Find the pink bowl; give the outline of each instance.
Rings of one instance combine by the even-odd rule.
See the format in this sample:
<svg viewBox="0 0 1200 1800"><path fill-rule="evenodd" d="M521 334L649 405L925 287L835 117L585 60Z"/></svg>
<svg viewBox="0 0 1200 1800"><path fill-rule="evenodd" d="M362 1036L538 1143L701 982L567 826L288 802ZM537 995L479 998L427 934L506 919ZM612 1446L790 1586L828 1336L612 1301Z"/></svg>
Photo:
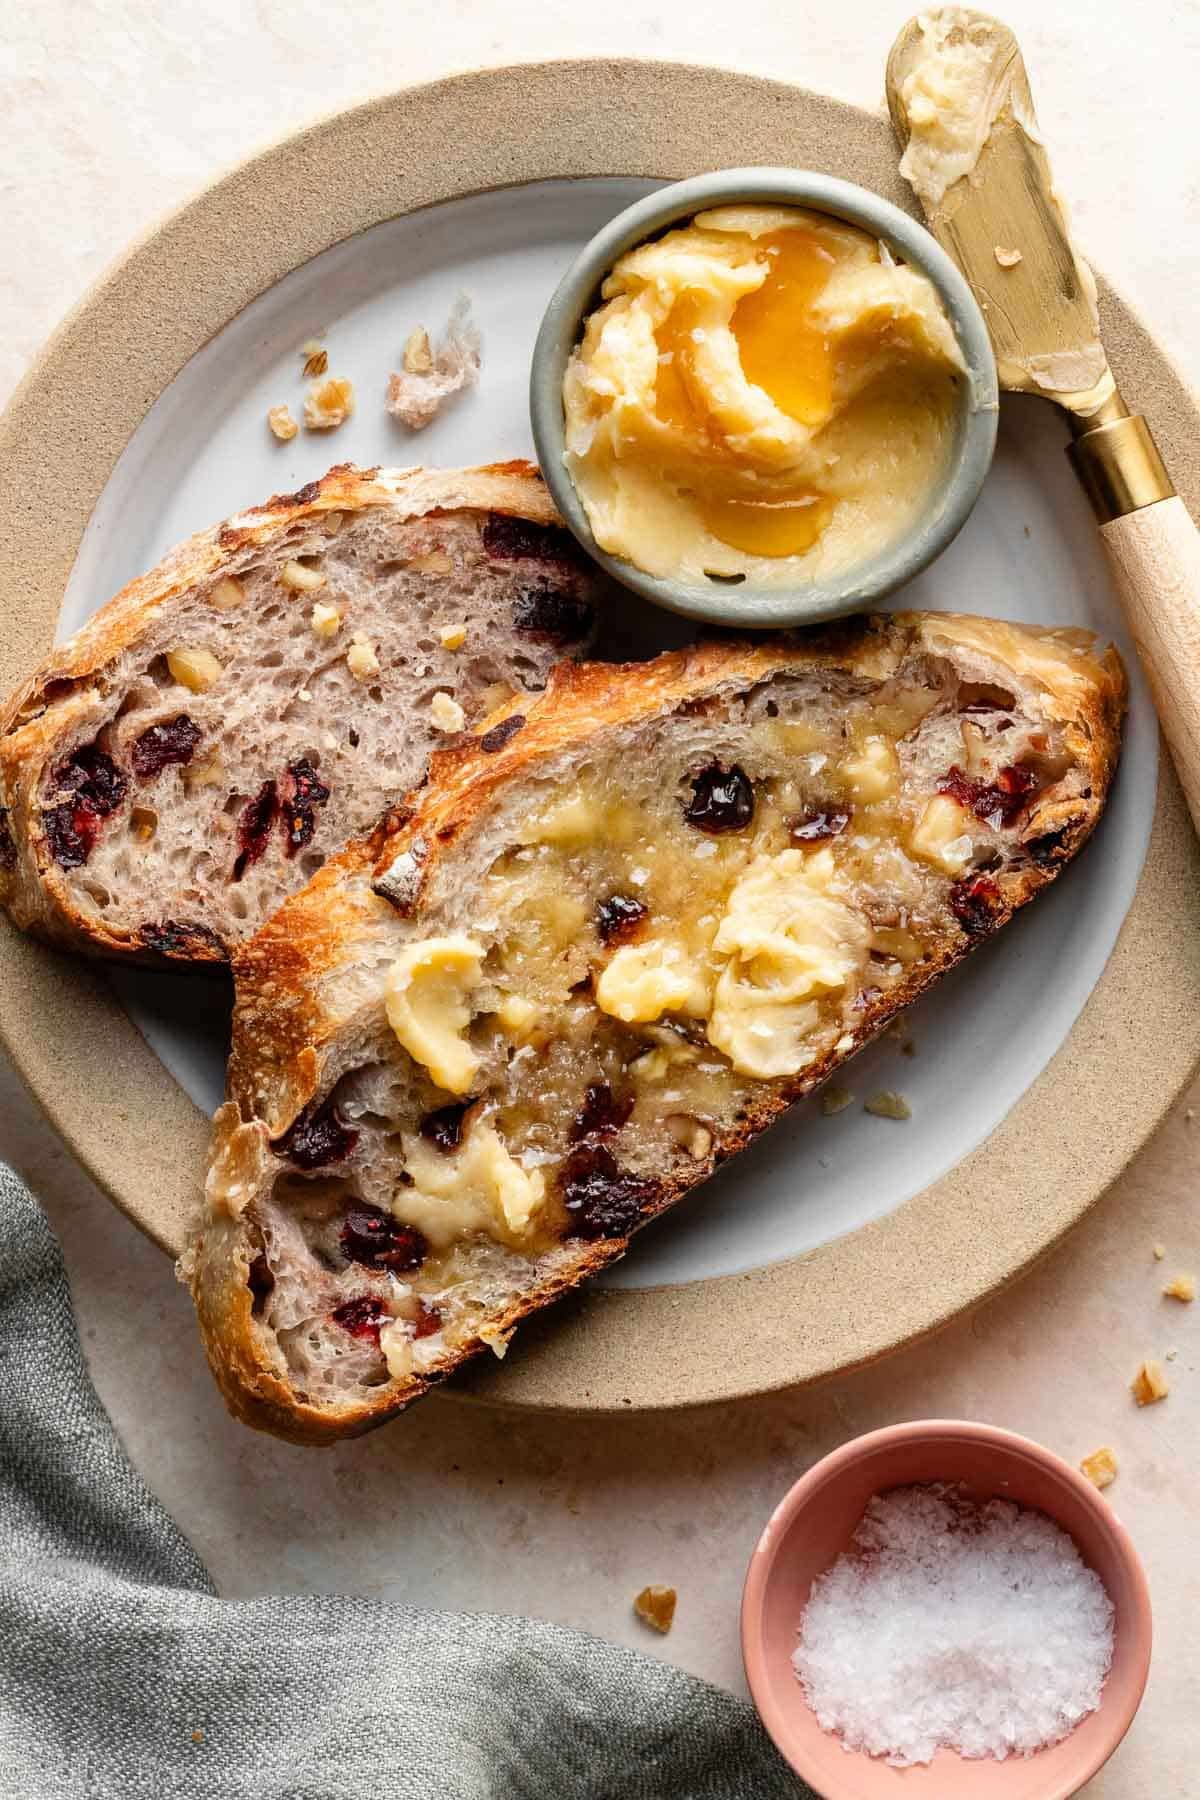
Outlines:
<svg viewBox="0 0 1200 1800"><path fill-rule="evenodd" d="M1068 1800L1104 1765L1127 1731L1144 1692L1151 1654L1151 1611L1145 1574L1131 1538L1098 1491L1067 1463L1030 1440L999 1429L967 1422L927 1421L899 1425L857 1438L816 1464L784 1497L766 1525L749 1565L742 1605L742 1650L750 1690L767 1731L791 1766L827 1800ZM1114 1660L1098 1708L1063 1742L1026 1758L969 1760L942 1749L930 1764L899 1769L864 1753L845 1751L839 1738L822 1730L807 1704L790 1660L813 1579L850 1546L852 1533L872 1495L895 1486L938 1481L961 1483L976 1500L1000 1496L1042 1510L1071 1534L1084 1559L1101 1577L1115 1608Z"/></svg>

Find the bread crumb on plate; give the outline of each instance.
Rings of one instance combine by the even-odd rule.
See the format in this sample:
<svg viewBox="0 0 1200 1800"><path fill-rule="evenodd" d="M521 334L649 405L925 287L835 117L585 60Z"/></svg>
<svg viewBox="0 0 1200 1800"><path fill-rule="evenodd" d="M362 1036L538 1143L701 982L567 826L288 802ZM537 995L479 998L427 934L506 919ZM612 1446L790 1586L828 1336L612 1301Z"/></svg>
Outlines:
<svg viewBox="0 0 1200 1800"><path fill-rule="evenodd" d="M1166 1252L1165 1245L1160 1242L1155 1242L1152 1247L1154 1259L1159 1262L1164 1259Z"/></svg>
<svg viewBox="0 0 1200 1800"><path fill-rule="evenodd" d="M274 437L281 442L288 442L297 435L299 428L298 424L291 414L287 404L271 407L267 414L268 426Z"/></svg>
<svg viewBox="0 0 1200 1800"><path fill-rule="evenodd" d="M478 330L470 316L470 303L465 295L460 295L449 316L443 342L433 351L428 334L422 326L411 332L405 344L401 370L390 375L385 410L414 432L428 426L448 400L476 383L480 366L480 342Z"/></svg>
<svg viewBox="0 0 1200 1800"><path fill-rule="evenodd" d="M1183 1303L1192 1303L1196 1298L1196 1284L1194 1275L1182 1272L1175 1275L1162 1289L1163 1295Z"/></svg>
<svg viewBox="0 0 1200 1800"><path fill-rule="evenodd" d="M1118 1472L1118 1465L1115 1453L1111 1447L1104 1446L1082 1459L1079 1466L1081 1471L1094 1486L1101 1490L1107 1488L1114 1480Z"/></svg>
<svg viewBox="0 0 1200 1800"><path fill-rule="evenodd" d="M676 1610L677 1594L673 1587L655 1584L644 1587L635 1598L634 1609L638 1617L647 1625L665 1635L670 1631Z"/></svg>
<svg viewBox="0 0 1200 1800"><path fill-rule="evenodd" d="M829 1084L822 1090L820 1098L820 1112L827 1117L834 1117L852 1104L854 1096L847 1088L836 1084Z"/></svg>

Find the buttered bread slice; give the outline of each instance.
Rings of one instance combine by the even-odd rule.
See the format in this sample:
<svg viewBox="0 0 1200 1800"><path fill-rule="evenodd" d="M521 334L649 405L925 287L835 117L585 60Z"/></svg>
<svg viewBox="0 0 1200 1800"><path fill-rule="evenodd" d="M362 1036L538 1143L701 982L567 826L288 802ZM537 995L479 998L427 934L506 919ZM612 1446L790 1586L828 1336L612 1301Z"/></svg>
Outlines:
<svg viewBox="0 0 1200 1800"><path fill-rule="evenodd" d="M481 734L436 757L429 784L375 836L343 851L239 952L229 1099L219 1114L205 1212L185 1261L211 1361L232 1410L247 1421L302 1441L324 1441L377 1424L485 1346L501 1354L517 1321L622 1254L633 1231L672 1204L879 1031L893 1015L1037 893L1080 848L1100 816L1117 760L1125 681L1115 652L1100 653L1088 637L955 615L859 619L805 638L705 646L637 666L563 666L537 704L494 716Z"/></svg>

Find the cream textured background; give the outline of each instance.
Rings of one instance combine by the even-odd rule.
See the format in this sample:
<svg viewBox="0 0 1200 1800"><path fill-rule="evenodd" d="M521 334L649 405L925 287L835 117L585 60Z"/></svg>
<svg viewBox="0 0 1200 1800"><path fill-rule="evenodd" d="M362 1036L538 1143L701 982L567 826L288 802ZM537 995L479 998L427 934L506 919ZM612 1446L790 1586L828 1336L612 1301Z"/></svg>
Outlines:
<svg viewBox="0 0 1200 1800"><path fill-rule="evenodd" d="M0 1150L33 1180L65 1242L89 1356L135 1460L196 1542L225 1591L349 1588L427 1603L537 1612L651 1649L732 1686L739 1684L735 1610L743 1566L765 1512L797 1472L846 1436L897 1419L955 1413L1024 1430L1072 1458L1109 1441L1124 1465L1110 1496L1144 1550L1155 1600L1158 1652L1147 1701L1126 1745L1088 1792L1105 1800L1181 1800L1200 1791L1200 1726L1194 1705L1200 1313L1159 1299L1163 1271L1200 1265L1200 1229L1192 1202L1200 1154L1184 1105L1082 1229L1030 1279L925 1346L817 1391L699 1413L604 1422L508 1417L439 1399L377 1436L322 1456L252 1438L224 1418L202 1366L186 1301L157 1255L97 1197L37 1118L12 1076L0 1068ZM904 14L878 0L844 0L825 15L761 1L644 6L616 0L591 10L457 0L436 9L369 0L341 10L295 0L205 0L186 9L131 0L42 0L0 28L0 106L23 150L0 175L6 229L0 253L0 394L7 394L47 331L115 252L214 174L269 138L365 95L469 66L559 55L636 54L721 63L796 81L864 105L878 102L885 51ZM1061 0L1050 16L1033 0L1005 9L1023 41L1041 114L1084 244L1145 316L1194 384L1200 384L1195 90L1200 72L1200 6L1116 7L1111 0ZM647 1642L627 1609L638 1586L661 1579L679 1586L680 1616L671 1638ZM1139 1414L1125 1391L1138 1357L1174 1348L1173 1393L1164 1405ZM1168 1244L1167 1262L1153 1264L1152 1240Z"/></svg>

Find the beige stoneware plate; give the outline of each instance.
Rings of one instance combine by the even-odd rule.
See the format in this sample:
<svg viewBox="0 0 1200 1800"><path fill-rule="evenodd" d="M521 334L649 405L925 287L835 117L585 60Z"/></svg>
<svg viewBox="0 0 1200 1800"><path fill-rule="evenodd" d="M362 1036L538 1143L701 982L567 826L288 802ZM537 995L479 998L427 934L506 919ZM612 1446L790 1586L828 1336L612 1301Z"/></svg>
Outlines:
<svg viewBox="0 0 1200 1800"><path fill-rule="evenodd" d="M584 236L652 182L722 165L787 163L843 175L906 205L886 121L777 83L675 65L619 61L547 65L468 75L373 103L289 139L226 176L130 252L61 328L0 421L0 537L10 581L0 680L6 688L49 643L178 537L235 507L304 481L334 459L464 462L525 450L524 364L541 297ZM465 1390L516 1405L592 1409L696 1403L802 1382L865 1361L931 1330L1014 1277L1083 1215L1144 1141L1200 1056L1200 885L1196 846L1173 777L1156 773L1153 721L1138 687L1123 778L1097 842L1059 888L956 975L917 1020L918 1057L882 1045L854 1085L901 1085L918 1099L911 1127L850 1115L792 1120L644 1240L612 1283L522 1332L503 1370L480 1368ZM119 980L44 949L0 930L0 1032L50 1118L114 1202L166 1249L176 1248L201 1175L218 1062L220 1001L205 982ZM906 599L1037 618L1110 622L1112 613L1086 513L1064 470L1057 427L1035 403L1004 407L998 467L961 542ZM412 322L434 323L458 276L473 280L485 336L484 385L416 443L389 436L370 394ZM1149 417L1186 501L1200 504L1200 418L1181 382L1129 310L1104 287L1105 332L1119 380ZM276 449L261 426L265 403L299 395L281 376L303 338L322 329L361 393L355 433Z"/></svg>

